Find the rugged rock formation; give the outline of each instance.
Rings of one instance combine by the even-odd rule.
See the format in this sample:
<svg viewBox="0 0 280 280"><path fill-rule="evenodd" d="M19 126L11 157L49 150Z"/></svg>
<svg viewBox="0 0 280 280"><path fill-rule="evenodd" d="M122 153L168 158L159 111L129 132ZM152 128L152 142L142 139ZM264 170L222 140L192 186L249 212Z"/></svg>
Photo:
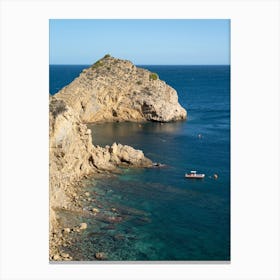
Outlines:
<svg viewBox="0 0 280 280"><path fill-rule="evenodd" d="M50 168L49 172L50 176L50 208L51 221L55 222L53 210L57 208L72 208L71 193L71 184L85 176L96 172L112 170L123 165L129 165L137 167L145 167L152 166L152 162L144 156L142 151L133 149L132 147L114 143L111 147L107 146L104 148L92 145L91 129L87 129L86 125L82 124L80 118L71 107L67 106L63 100L57 99L55 96L50 98L49 130L49 156ZM51 222L51 227L54 225Z"/></svg>
<svg viewBox="0 0 280 280"><path fill-rule="evenodd" d="M75 210L76 194L73 187L82 177L98 172L111 171L122 165L126 165L134 167L153 167L152 161L146 158L142 152L129 146L114 143L112 146L101 147L92 145L91 130L83 123L87 122L110 121L143 121L147 120L164 122L182 119L186 119L186 111L179 105L176 91L158 79L157 75L146 70L138 68L128 61L116 59L109 56L105 57L81 73L80 76L54 96L50 96L49 128L50 196L50 260L71 260L69 254L61 253L58 248L63 245L64 235L70 232L70 228L59 229L59 224L56 218L56 210L61 208ZM86 228L85 223L82 227Z"/></svg>
<svg viewBox="0 0 280 280"><path fill-rule="evenodd" d="M56 94L56 97L63 100L79 114L80 118L83 122L112 121L143 121L148 120L152 121L167 122L186 118L186 111L182 108L178 102L178 97L176 91L158 78L157 74L144 69L137 67L127 60L121 60L107 55L87 69L83 70L79 77Z"/></svg>
<svg viewBox="0 0 280 280"><path fill-rule="evenodd" d="M71 184L83 176L93 172L93 167L90 158L93 147L91 141L91 134L85 125L81 123L76 113L61 100L57 100L55 97L51 97L50 100L49 127L49 160L50 166L49 170L50 182L50 230L56 223L54 209L59 208L69 208L71 205L71 197L69 193L71 190Z"/></svg>
<svg viewBox="0 0 280 280"><path fill-rule="evenodd" d="M104 148L98 146L94 148L93 155L92 153L93 165L99 170L111 170L118 166L127 165L137 167L149 167L153 165L152 161L146 158L141 150L136 150L130 146L119 144L114 143L111 147L107 146Z"/></svg>

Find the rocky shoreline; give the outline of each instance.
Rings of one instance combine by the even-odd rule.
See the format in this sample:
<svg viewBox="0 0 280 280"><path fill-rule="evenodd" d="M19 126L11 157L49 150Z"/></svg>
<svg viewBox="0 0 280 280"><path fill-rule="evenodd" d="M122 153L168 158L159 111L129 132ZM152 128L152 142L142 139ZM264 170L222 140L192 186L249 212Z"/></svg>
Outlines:
<svg viewBox="0 0 280 280"><path fill-rule="evenodd" d="M94 176L99 173L108 174L119 172L119 167L123 166L141 168L154 167L152 161L145 157L144 153L129 146L114 143L110 146L102 147L93 145L91 130L83 123L88 122L121 121L154 121L165 122L186 119L186 111L179 105L176 91L159 79L157 75L144 69L138 68L128 61L113 58L107 55L106 56L81 73L79 77L55 95L50 97L49 126L49 157L50 167L49 171L50 191L50 198L49 257L50 261L69 261L74 259L65 249L75 242L75 238L88 227L85 221L68 227L62 227L58 211L68 211L94 218L98 213L98 208L94 207L90 210L85 210L81 203L85 200L90 202L95 199L89 194L81 194L82 186L81 179ZM95 252L95 259L101 260L106 258L103 252ZM112 214L111 218L119 215Z"/></svg>

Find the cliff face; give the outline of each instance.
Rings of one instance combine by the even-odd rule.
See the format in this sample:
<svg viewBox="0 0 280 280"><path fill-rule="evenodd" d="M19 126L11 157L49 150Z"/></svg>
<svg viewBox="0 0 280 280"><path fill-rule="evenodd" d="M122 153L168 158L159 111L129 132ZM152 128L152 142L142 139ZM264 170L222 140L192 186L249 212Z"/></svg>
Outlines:
<svg viewBox="0 0 280 280"><path fill-rule="evenodd" d="M49 126L50 200L50 256L52 260L63 259L58 253L61 242L61 234L55 210L63 208L76 211L75 207L79 207L79 203L75 204L77 197L73 186L83 177L97 172L110 171L120 166L147 167L152 166L152 161L145 157L144 153L129 146L114 143L112 146L101 147L92 145L91 130L86 127L85 122L112 121L143 121L147 120L164 122L185 119L186 111L179 105L176 91L158 79L157 75L143 69L138 68L128 61L121 60L106 56L105 57L81 73L80 76L54 96L50 96Z"/></svg>
<svg viewBox="0 0 280 280"><path fill-rule="evenodd" d="M50 167L49 171L50 177L50 194L52 207L56 207L67 206L68 201L65 194L70 183L77 180L81 177L94 171L93 165L90 159L93 148L91 136L91 132L79 119L77 114L61 100L58 101L55 97L51 97L50 103L49 124L49 157Z"/></svg>
<svg viewBox="0 0 280 280"><path fill-rule="evenodd" d="M91 130L86 127L81 121L79 117L71 107L67 106L63 100L57 99L55 96L50 98L49 129L49 157L50 167L49 171L50 177L50 209L51 231L55 221L55 214L54 210L57 208L72 208L72 183L77 181L86 175L92 174L96 172L113 170L119 166L128 165L138 167L147 167L152 165L151 161L145 157L142 151L133 149L132 147L114 143L112 146L101 147L97 147L92 144Z"/></svg>
<svg viewBox="0 0 280 280"><path fill-rule="evenodd" d="M57 98L62 99L77 112L80 118L84 122L111 121L144 121L146 120L164 122L186 119L186 110L182 108L178 102L178 97L176 91L158 78L157 74L151 72L137 67L127 60L116 59L110 56L106 56L85 70L71 83L56 94Z"/></svg>

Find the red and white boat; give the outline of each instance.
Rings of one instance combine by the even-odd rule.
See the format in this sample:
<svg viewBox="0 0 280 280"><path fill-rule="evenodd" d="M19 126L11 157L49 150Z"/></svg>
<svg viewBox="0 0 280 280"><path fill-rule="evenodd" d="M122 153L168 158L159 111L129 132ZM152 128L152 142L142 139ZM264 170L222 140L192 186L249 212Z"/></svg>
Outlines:
<svg viewBox="0 0 280 280"><path fill-rule="evenodd" d="M205 176L205 174L198 174L197 171L191 171L190 173L186 173L185 176L185 178L192 179L203 179Z"/></svg>

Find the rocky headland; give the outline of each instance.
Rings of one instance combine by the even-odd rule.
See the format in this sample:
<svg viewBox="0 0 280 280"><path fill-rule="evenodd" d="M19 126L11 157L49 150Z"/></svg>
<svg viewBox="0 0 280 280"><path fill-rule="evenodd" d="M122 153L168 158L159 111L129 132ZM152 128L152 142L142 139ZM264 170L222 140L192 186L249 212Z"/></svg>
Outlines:
<svg viewBox="0 0 280 280"><path fill-rule="evenodd" d="M56 94L50 97L49 123L50 201L50 260L72 260L71 256L60 249L70 244L67 240L67 234L74 231L86 230L86 224L82 223L73 228L62 228L56 211L60 210L82 212L77 192L81 179L98 173L115 172L120 166L143 167L153 167L152 161L145 157L144 153L129 146L114 143L110 146L102 147L93 145L91 130L87 128L86 123L114 121L133 121L137 122L150 121L167 122L171 121L182 120L186 118L186 111L179 105L176 91L158 78L157 74L144 69L138 68L129 61L117 59L107 55L85 70L72 82Z"/></svg>
<svg viewBox="0 0 280 280"><path fill-rule="evenodd" d="M83 70L81 74L71 83L60 91L55 97L61 99L77 113L82 121L86 123L102 121L153 121L166 122L186 119L186 110L182 108L178 102L178 96L175 90L164 82L160 80L157 74L135 66L130 61L117 59L107 55L104 58L98 61L90 67Z"/></svg>

